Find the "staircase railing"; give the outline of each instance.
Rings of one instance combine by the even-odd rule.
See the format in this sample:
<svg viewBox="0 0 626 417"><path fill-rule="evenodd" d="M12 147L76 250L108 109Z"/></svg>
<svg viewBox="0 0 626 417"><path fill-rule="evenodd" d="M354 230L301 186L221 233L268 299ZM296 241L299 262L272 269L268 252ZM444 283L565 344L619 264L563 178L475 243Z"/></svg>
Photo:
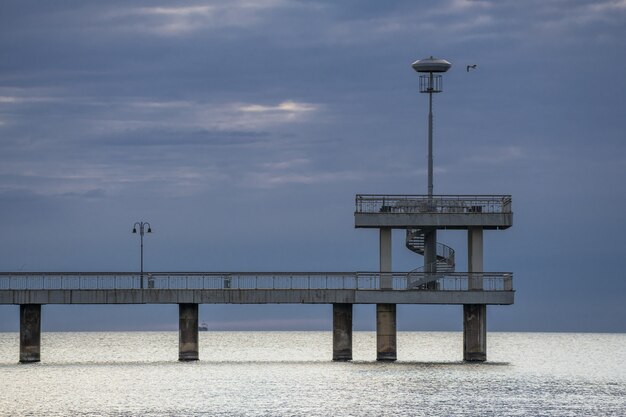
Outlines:
<svg viewBox="0 0 626 417"><path fill-rule="evenodd" d="M437 280L446 274L455 272L455 253L454 249L447 245L438 242L436 246L436 251L435 274L422 274L427 270L433 268L425 268L427 265L416 268L408 273L407 277L410 287L416 288ZM425 249L424 229L407 229L406 236L406 247L410 250L420 255L424 255Z"/></svg>

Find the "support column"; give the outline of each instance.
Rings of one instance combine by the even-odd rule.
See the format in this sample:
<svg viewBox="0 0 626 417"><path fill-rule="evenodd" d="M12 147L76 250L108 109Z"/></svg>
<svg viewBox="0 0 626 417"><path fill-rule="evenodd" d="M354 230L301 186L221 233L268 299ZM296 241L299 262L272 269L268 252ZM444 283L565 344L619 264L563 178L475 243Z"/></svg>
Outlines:
<svg viewBox="0 0 626 417"><path fill-rule="evenodd" d="M376 304L376 311L377 347L377 361L396 361L396 304ZM392 245L392 228L380 228L380 254L381 290L393 289L393 282L391 273L392 269L392 261L391 257ZM384 274L384 272L389 272L389 274Z"/></svg>
<svg viewBox="0 0 626 417"><path fill-rule="evenodd" d="M198 350L198 304L190 303L179 304L179 361L193 361L199 359Z"/></svg>
<svg viewBox="0 0 626 417"><path fill-rule="evenodd" d="M333 304L333 361L348 361L352 360L352 330L353 304L342 303L340 304Z"/></svg>
<svg viewBox="0 0 626 417"><path fill-rule="evenodd" d="M463 306L463 355L465 361L485 361L487 348L486 331L487 306L484 304L469 304ZM470 227L468 230L468 270L469 274L468 291L483 291L483 229L480 227Z"/></svg>
<svg viewBox="0 0 626 417"><path fill-rule="evenodd" d="M41 333L41 304L22 304L20 307L20 357L19 361L23 363L40 362Z"/></svg>
<svg viewBox="0 0 626 417"><path fill-rule="evenodd" d="M483 273L483 231L482 227L470 227L468 230L468 272ZM468 286L468 290L483 290L482 274L470 274Z"/></svg>
<svg viewBox="0 0 626 417"><path fill-rule="evenodd" d="M437 232L436 228L431 230L425 231L424 238L424 272L433 273L437 272ZM437 281L427 282L426 287L428 289L438 289L438 285Z"/></svg>
<svg viewBox="0 0 626 417"><path fill-rule="evenodd" d="M380 228L379 250L380 260L380 269L381 275L380 280L380 285L381 289L392 289L392 278L391 274L382 274L384 272L392 272L392 228Z"/></svg>
<svg viewBox="0 0 626 417"><path fill-rule="evenodd" d="M397 358L396 331L396 304L377 304L376 307L377 327L377 361L395 361Z"/></svg>
<svg viewBox="0 0 626 417"><path fill-rule="evenodd" d="M468 305L463 305L464 325L464 330L463 339L464 349L463 356L465 361L486 361L486 347L487 343L486 334L486 304L470 304Z"/></svg>

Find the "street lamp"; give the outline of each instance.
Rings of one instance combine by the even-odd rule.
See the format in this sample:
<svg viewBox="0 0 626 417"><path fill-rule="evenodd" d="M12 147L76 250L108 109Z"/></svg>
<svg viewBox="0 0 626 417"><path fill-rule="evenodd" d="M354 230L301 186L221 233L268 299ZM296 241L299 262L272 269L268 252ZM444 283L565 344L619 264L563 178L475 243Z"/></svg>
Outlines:
<svg viewBox="0 0 626 417"><path fill-rule="evenodd" d="M433 197L433 125L432 102L432 94L442 92L442 76L438 74L448 71L452 64L446 60L442 59L438 59L431 56L430 58L418 60L412 64L412 68L419 73L427 73L427 75L420 75L420 93L429 93L429 108L428 131L428 196Z"/></svg>
<svg viewBox="0 0 626 417"><path fill-rule="evenodd" d="M132 233L137 234L137 227L139 227L140 241L140 266L141 270L140 281L140 288L143 289L143 240L145 227L147 226L147 233L152 233L151 226L148 222L134 222Z"/></svg>
<svg viewBox="0 0 626 417"><path fill-rule="evenodd" d="M452 64L446 60L442 59L438 59L431 56L429 58L418 60L413 63L412 68L417 72L425 75L420 75L420 92L429 94L428 136L428 189L429 205L433 204L432 198L433 196L433 127L432 94L442 92L442 77L440 74L449 70ZM436 228L423 229L424 237L424 271L430 273L437 273L437 232ZM436 289L438 284L435 282L427 283L427 288Z"/></svg>

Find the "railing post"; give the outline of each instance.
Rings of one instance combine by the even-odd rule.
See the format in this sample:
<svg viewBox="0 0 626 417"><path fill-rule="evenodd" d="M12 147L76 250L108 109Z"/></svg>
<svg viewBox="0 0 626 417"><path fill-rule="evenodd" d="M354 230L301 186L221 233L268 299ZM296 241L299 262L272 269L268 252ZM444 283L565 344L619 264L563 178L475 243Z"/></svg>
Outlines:
<svg viewBox="0 0 626 417"><path fill-rule="evenodd" d="M504 283L504 290L507 291L512 291L512 278L510 274L504 274L504 279L503 277Z"/></svg>

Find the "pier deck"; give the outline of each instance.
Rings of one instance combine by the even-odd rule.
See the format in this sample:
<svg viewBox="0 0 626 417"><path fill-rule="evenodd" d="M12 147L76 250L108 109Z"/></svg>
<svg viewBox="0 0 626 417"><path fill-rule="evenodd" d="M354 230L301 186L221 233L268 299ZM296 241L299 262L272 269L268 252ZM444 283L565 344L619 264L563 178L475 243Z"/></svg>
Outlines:
<svg viewBox="0 0 626 417"><path fill-rule="evenodd" d="M108 273L0 273L0 304L170 304L174 303L219 304L333 304L337 303L366 304L390 303L395 304L514 304L514 294L511 273L381 273L367 272L345 273L330 272L298 273L180 273L165 272L145 273L143 277L136 273ZM392 281L391 288L381 289L381 277ZM428 286L415 284L426 281L437 284Z"/></svg>

